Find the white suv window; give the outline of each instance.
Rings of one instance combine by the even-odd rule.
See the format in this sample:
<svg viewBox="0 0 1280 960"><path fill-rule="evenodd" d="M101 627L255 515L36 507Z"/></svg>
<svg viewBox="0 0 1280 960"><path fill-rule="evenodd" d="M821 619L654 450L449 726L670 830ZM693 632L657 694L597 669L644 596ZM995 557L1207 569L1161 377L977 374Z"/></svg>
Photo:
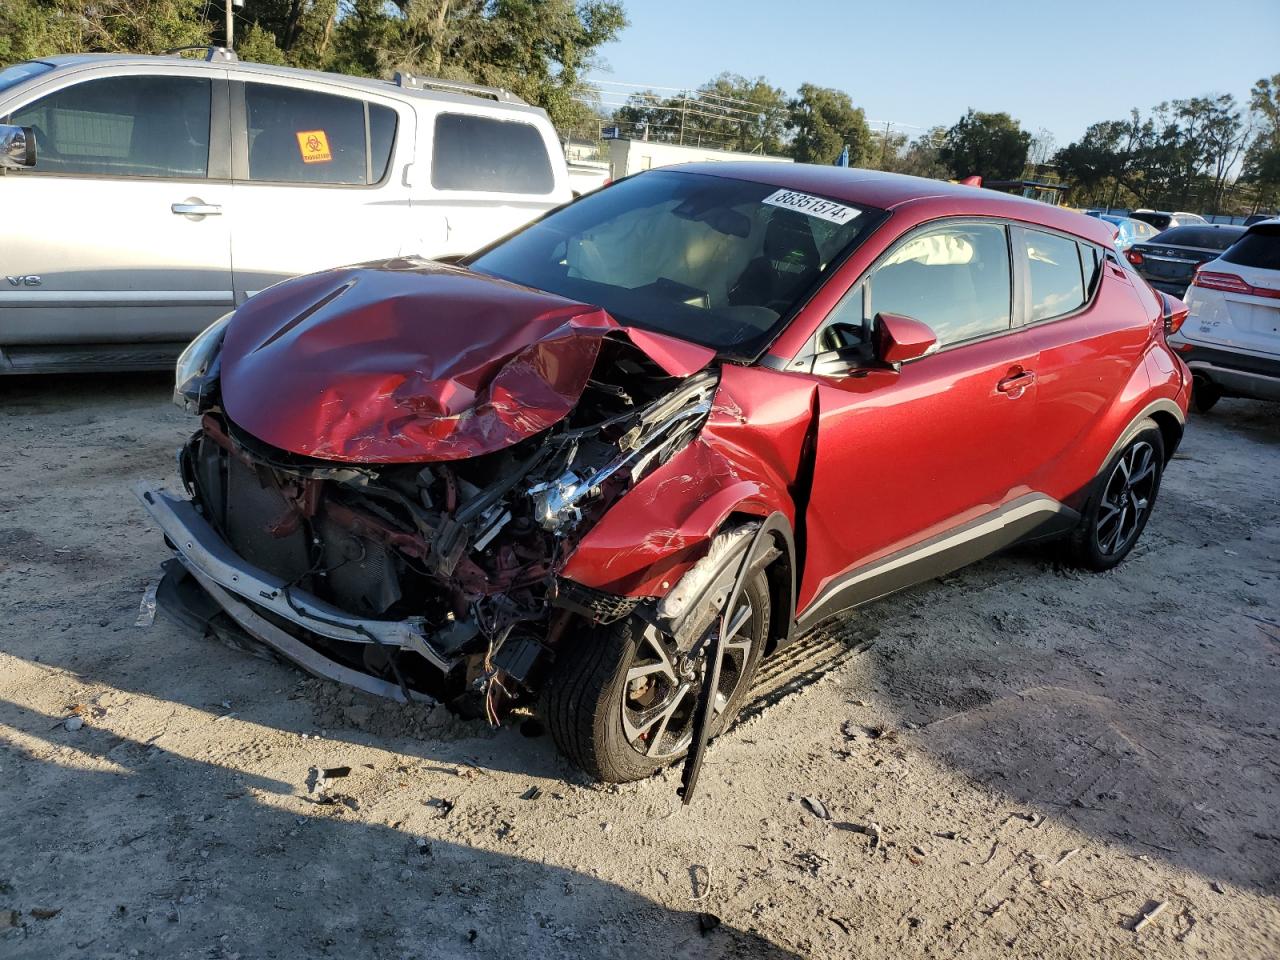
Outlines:
<svg viewBox="0 0 1280 960"><path fill-rule="evenodd" d="M187 179L204 179L208 172L211 101L210 79L172 76L123 76L91 80L64 88L15 111L8 122L33 128L37 147L36 172Z"/></svg>
<svg viewBox="0 0 1280 960"><path fill-rule="evenodd" d="M554 177L545 142L539 129L531 124L466 114L443 113L435 121L431 185L441 190L478 191L545 195L554 190Z"/></svg>
<svg viewBox="0 0 1280 960"><path fill-rule="evenodd" d="M245 96L248 126L248 171L250 180L288 183L364 185L379 182L386 173L395 139L396 117L394 109L356 99L272 84L246 83Z"/></svg>

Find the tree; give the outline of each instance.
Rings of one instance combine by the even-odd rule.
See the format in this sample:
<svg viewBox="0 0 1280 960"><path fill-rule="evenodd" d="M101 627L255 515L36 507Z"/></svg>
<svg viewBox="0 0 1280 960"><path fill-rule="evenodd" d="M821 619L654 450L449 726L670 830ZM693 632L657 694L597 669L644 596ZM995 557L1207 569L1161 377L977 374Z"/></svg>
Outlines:
<svg viewBox="0 0 1280 960"><path fill-rule="evenodd" d="M207 43L207 31L201 16L204 0L0 0L0 62L10 62L55 54L92 51L160 53L172 47Z"/></svg>
<svg viewBox="0 0 1280 960"><path fill-rule="evenodd" d="M663 97L650 90L630 95L626 104L613 112L612 120L633 135L666 142L707 145L722 149L773 154L783 151L787 112L785 92L769 84L764 77L749 79L732 73L724 73L691 91L684 91L672 97Z"/></svg>
<svg viewBox="0 0 1280 960"><path fill-rule="evenodd" d="M871 165L876 155L873 139L862 109L854 106L846 92L805 83L801 85L797 95L788 105L787 129L793 132L791 147L792 155L797 161L827 164L834 162L845 146L849 146L849 166L867 167Z"/></svg>
<svg viewBox="0 0 1280 960"><path fill-rule="evenodd" d="M594 92L583 79L598 49L617 36L627 22L618 0L249 0L235 11L237 50L243 58L370 76L389 76L394 69L502 86L545 108L557 125L570 126L594 115L589 104ZM157 53L173 47L225 42L225 0L0 0L0 63L61 52L118 51Z"/></svg>
<svg viewBox="0 0 1280 960"><path fill-rule="evenodd" d="M956 179L976 174L988 179L999 180L1015 179L1023 174L1032 137L1007 113L993 113L979 112L969 109L963 118L948 130L940 156Z"/></svg>
<svg viewBox="0 0 1280 960"><path fill-rule="evenodd" d="M940 149L945 140L947 129L939 126L932 128L925 134L915 139L900 154L889 168L896 172L922 177L945 179L948 175L947 167L940 158Z"/></svg>
<svg viewBox="0 0 1280 960"><path fill-rule="evenodd" d="M1122 189L1135 196L1141 186L1142 157L1154 135L1151 121L1144 121L1135 108L1126 120L1105 121L1091 125L1080 140L1071 143L1057 151L1052 162L1064 178L1072 185L1073 201L1079 203L1104 203L1114 207Z"/></svg>
<svg viewBox="0 0 1280 960"><path fill-rule="evenodd" d="M1258 80L1251 92L1250 107L1257 134L1245 153L1241 180L1255 186L1258 192L1253 205L1254 212L1261 207L1272 206L1280 189L1280 73Z"/></svg>

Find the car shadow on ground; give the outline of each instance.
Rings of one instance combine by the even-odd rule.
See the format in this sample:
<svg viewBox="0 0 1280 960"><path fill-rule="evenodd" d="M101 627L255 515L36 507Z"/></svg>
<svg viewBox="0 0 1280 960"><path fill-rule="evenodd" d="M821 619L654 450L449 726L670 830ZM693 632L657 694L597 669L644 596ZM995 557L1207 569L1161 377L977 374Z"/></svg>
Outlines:
<svg viewBox="0 0 1280 960"><path fill-rule="evenodd" d="M92 946L93 955L178 956L199 948L216 957L377 956L412 958L578 956L632 958L639 946L663 957L790 960L797 956L756 935L722 923L713 927L697 913L674 910L588 873L411 833L410 826L351 821L340 804L316 808L310 817L280 798L289 785L165 750L162 746L86 726L70 737L57 718L3 700L0 713L11 769L22 769L0 787L6 813L0 826L0 850L29 849L32 832L50 837L33 859L3 863L3 907L20 911L23 933L5 932L5 955L14 959L74 955ZM50 919L31 909L59 911Z"/></svg>
<svg viewBox="0 0 1280 960"><path fill-rule="evenodd" d="M1022 548L862 609L858 615L880 623L880 636L867 655L867 674L911 744L948 764L985 789L1104 843L1129 848L1135 856L1164 860L1206 878L1275 896L1280 889L1280 725L1271 706L1280 701L1280 603L1266 591L1277 583L1276 548L1280 527L1260 528L1226 518L1206 526L1229 532L1242 560L1264 575L1223 584L1220 609L1187 609L1169 600L1181 572L1168 569L1170 555L1185 556L1188 577L1197 565L1193 549L1222 554L1222 540L1178 520L1204 514L1201 498L1165 486L1159 514L1126 564L1107 575L1065 569L1040 548Z"/></svg>

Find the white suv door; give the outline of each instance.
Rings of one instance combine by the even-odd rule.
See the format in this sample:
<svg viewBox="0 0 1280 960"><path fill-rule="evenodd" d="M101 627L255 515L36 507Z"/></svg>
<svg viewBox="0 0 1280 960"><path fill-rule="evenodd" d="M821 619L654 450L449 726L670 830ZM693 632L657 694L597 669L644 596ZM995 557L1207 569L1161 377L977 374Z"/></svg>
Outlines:
<svg viewBox="0 0 1280 960"><path fill-rule="evenodd" d="M283 278L338 266L416 252L417 243L410 244L410 199L405 167L413 161L415 122L413 110L400 101L309 81L304 83L245 73L240 81L233 70L231 89L235 217L231 218L236 303Z"/></svg>
<svg viewBox="0 0 1280 960"><path fill-rule="evenodd" d="M180 62L149 69L123 67L106 76L101 70L62 72L0 105L8 123L34 128L37 151L35 166L0 177L0 205L6 223L20 227L0 232L0 348L32 344L175 342L187 340L233 304L227 206L230 196L225 73L209 68L183 68Z"/></svg>

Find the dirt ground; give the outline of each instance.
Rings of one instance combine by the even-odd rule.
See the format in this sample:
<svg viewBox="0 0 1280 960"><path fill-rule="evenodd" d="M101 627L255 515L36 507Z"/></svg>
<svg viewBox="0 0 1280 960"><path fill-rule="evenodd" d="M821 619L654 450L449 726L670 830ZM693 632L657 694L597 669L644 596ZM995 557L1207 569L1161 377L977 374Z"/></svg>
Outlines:
<svg viewBox="0 0 1280 960"><path fill-rule="evenodd" d="M495 731L437 710L386 705L187 633L162 618L138 628L139 600L167 552L128 488L138 480L175 482L174 449L195 423L170 405L164 377L0 380L0 957L441 958L1139 957L1278 958L1280 941L1280 407L1231 400L1192 422L1142 543L1121 569L1096 577L1061 569L1044 553L1018 551L865 608L769 663L748 718L712 748L693 807L679 805L675 773L618 789L586 783L530 723ZM318 787L314 768L351 768Z"/></svg>

